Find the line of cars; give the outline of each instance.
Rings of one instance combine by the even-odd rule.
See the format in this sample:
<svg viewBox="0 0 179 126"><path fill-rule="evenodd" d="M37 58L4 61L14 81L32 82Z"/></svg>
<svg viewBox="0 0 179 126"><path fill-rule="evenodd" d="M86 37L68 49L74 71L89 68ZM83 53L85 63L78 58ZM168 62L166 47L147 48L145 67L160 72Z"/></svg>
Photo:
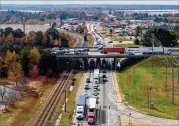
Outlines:
<svg viewBox="0 0 179 126"><path fill-rule="evenodd" d="M103 47L102 44L102 40L100 40L100 36L93 31L92 34L94 37L95 38L94 47Z"/></svg>
<svg viewBox="0 0 179 126"><path fill-rule="evenodd" d="M75 49L61 48L55 47L53 48L47 49L51 51L51 53L58 55L88 55L87 51L89 51L89 49L88 48L80 49Z"/></svg>
<svg viewBox="0 0 179 126"><path fill-rule="evenodd" d="M99 94L98 89L100 81L100 76L99 69L94 69L94 73L93 78L94 79L93 83L92 96L89 97L87 93L85 93L79 96L77 103L76 112L76 116L77 120L81 120L86 119L89 125L92 125L96 123L97 122L98 104L97 106L98 102L98 97L99 99L98 94ZM91 83L89 76L87 79L86 77L86 82L84 86L85 92L89 89L89 85L91 84L90 81ZM103 74L107 71L103 71L102 79L103 78L106 78L106 75ZM105 81L103 79L101 80ZM87 101L88 99L88 103Z"/></svg>
<svg viewBox="0 0 179 126"><path fill-rule="evenodd" d="M92 94L94 98L98 99L98 90L100 78L99 73L99 69L94 69L94 73L93 80L94 78L93 84L94 82L93 87L93 89ZM84 89L87 90L89 89L90 79L91 78L86 78L86 82L84 86ZM84 94L88 97L87 93Z"/></svg>

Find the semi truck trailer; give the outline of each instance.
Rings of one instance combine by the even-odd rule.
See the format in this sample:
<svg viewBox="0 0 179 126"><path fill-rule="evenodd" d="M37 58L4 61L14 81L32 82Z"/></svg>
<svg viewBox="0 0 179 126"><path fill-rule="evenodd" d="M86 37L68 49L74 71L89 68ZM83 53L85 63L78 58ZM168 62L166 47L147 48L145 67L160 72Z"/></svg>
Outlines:
<svg viewBox="0 0 179 126"><path fill-rule="evenodd" d="M76 109L76 116L77 114L76 118L79 119L77 120L84 119L86 112L86 96L85 95L81 95L78 97Z"/></svg>
<svg viewBox="0 0 179 126"><path fill-rule="evenodd" d="M89 102L88 107L88 124L92 125L96 123L97 121L97 99L95 98L89 98L89 100L88 104Z"/></svg>

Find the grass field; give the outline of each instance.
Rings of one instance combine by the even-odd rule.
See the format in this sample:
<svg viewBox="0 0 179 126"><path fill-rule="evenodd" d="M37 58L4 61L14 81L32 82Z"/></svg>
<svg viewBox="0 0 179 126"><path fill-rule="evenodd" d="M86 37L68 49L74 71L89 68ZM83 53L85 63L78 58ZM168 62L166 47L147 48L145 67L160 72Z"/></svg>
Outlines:
<svg viewBox="0 0 179 126"><path fill-rule="evenodd" d="M144 60L138 64L133 66L133 67L128 68L122 72L116 74L118 79L117 79L119 87L121 91L121 94L123 101L128 101L129 104L133 107L141 111L143 111L151 115L162 117L166 118L177 119L178 101L178 97L177 72L177 68L174 68L174 81L175 101L173 105L172 100L172 83L171 68L168 68L168 72L167 73L168 79L167 86L166 85L166 80L165 82L166 74L165 69L162 64L163 63L167 61L163 58L159 57L151 57L149 58ZM148 98L147 89L148 85L152 87L152 101L154 105L154 109L149 109L148 106ZM152 68L152 63L153 61L154 69L152 69ZM171 63L171 58L167 60ZM165 87L167 87L166 90L165 91ZM125 94L130 94L128 95Z"/></svg>
<svg viewBox="0 0 179 126"><path fill-rule="evenodd" d="M79 82L82 76L82 73L77 73L79 74L76 74L74 78L76 79L75 85L73 90L68 96L67 109L66 107L67 112L64 112L63 110L62 114L62 118L60 124L60 126L69 126L71 122L72 116L76 105L75 102L76 95L77 89L79 85Z"/></svg>

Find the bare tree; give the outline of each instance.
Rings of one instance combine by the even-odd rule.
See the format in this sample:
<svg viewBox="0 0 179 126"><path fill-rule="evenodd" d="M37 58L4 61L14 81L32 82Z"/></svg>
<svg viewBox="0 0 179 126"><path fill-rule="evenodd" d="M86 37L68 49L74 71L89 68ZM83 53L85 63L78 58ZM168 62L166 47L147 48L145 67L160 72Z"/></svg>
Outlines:
<svg viewBox="0 0 179 126"><path fill-rule="evenodd" d="M13 104L16 99L16 94L12 92L9 93L9 99L8 97L9 101L9 104L12 105L13 105Z"/></svg>
<svg viewBox="0 0 179 126"><path fill-rule="evenodd" d="M0 94L3 102L4 98L4 97L6 93L6 86L4 84L3 86L0 90Z"/></svg>

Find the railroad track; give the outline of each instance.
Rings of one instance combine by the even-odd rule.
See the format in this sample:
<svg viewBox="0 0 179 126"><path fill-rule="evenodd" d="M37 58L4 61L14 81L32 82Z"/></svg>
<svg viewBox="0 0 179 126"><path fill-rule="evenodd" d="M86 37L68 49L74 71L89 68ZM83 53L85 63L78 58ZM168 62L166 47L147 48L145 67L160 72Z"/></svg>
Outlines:
<svg viewBox="0 0 179 126"><path fill-rule="evenodd" d="M62 97L61 97L63 93L66 86L65 86L69 78L73 72L73 67L76 62L75 60L68 69L63 72L61 77L60 78L57 83L58 83L52 90L47 99L47 102L38 113L35 120L32 122L34 123L29 125L36 126L47 126L51 117L51 116L53 113L55 109L56 104L57 106L58 101L60 101L60 98L64 98ZM87 42L83 42L81 46L84 47L87 45ZM79 47L80 47L80 44L76 45ZM82 39L81 41L83 41Z"/></svg>
<svg viewBox="0 0 179 126"><path fill-rule="evenodd" d="M60 78L57 85L56 85L51 93L50 92L48 99L47 97L47 102L43 107L38 113L38 115L36 119L35 120L32 125L35 126L47 126L49 122L49 120L54 110L56 105L57 105L57 103L60 99L62 95L62 94L64 91L66 83L73 72L72 66L75 64L75 60L71 65L69 69L64 71L62 76Z"/></svg>

